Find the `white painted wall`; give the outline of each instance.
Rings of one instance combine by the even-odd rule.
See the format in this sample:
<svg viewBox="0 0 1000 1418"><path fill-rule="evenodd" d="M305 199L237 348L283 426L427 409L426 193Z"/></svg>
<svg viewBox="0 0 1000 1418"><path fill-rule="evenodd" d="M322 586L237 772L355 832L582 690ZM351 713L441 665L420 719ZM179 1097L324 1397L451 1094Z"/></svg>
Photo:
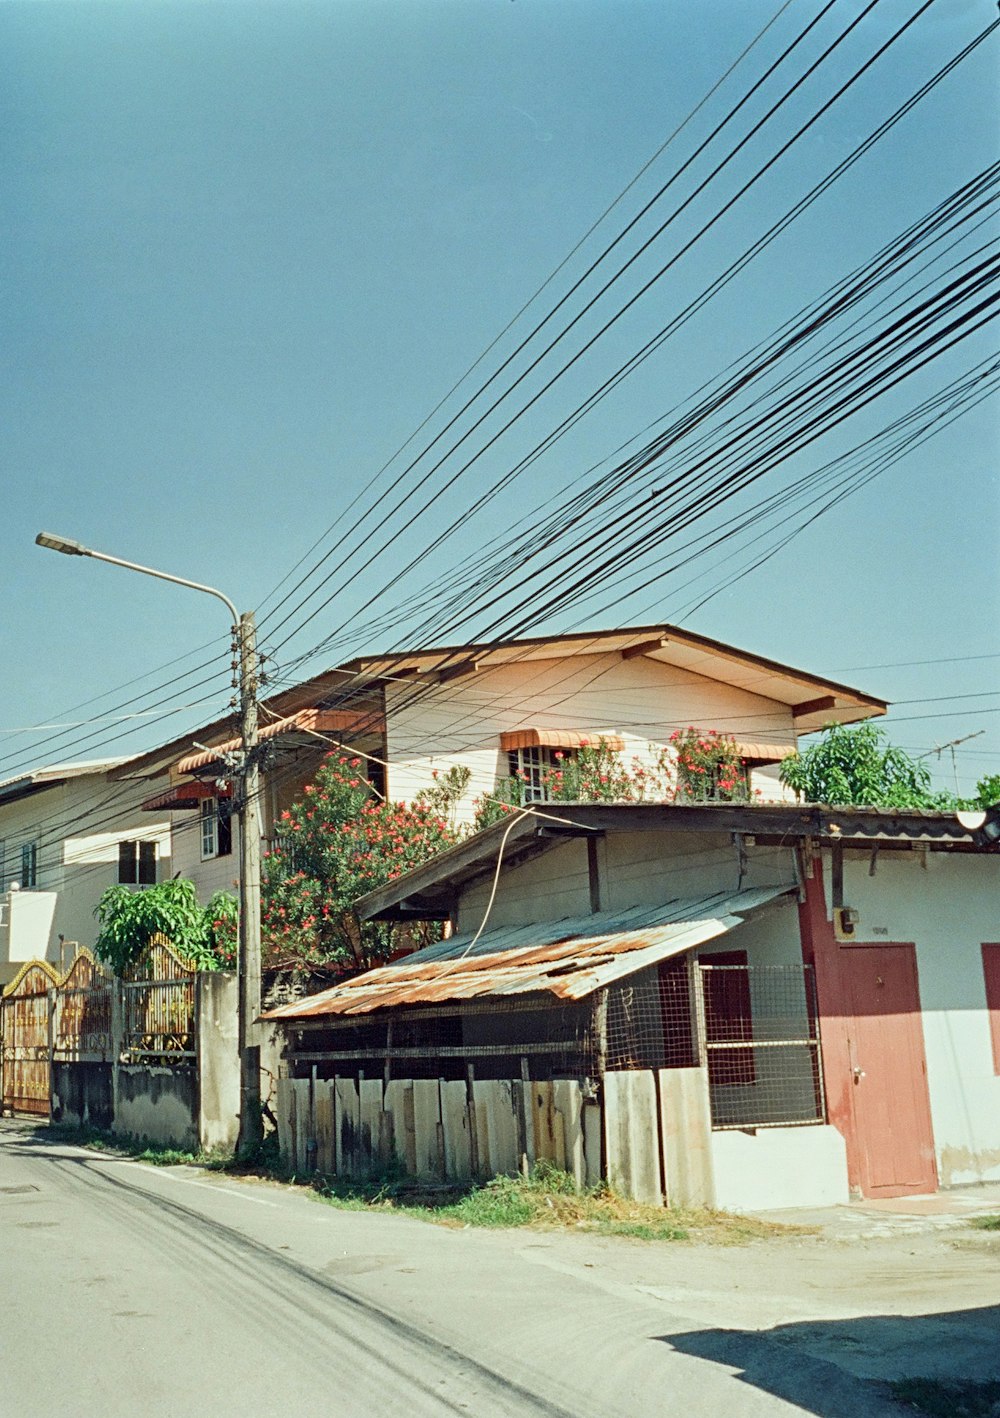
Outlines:
<svg viewBox="0 0 1000 1418"><path fill-rule="evenodd" d="M232 852L224 856L201 860L201 842L200 815L198 809L172 812L172 858L173 872L194 883L199 901L204 905L217 890L237 894L239 879L239 824L236 818L232 818Z"/></svg>
<svg viewBox="0 0 1000 1418"><path fill-rule="evenodd" d="M1000 1078L994 1073L980 943L1000 940L1000 857L939 852L883 851L876 859L875 876L870 875L871 853L845 853L844 902L861 913L855 939L861 942L913 942L916 948L932 1119L941 1186L1000 1178ZM829 862L827 858L826 900L830 902Z"/></svg>
<svg viewBox="0 0 1000 1418"><path fill-rule="evenodd" d="M739 1211L839 1205L849 1201L845 1142L836 1129L825 1124L795 1127L758 1128L755 1132L736 1130L711 1133L716 1206L723 1209Z"/></svg>
<svg viewBox="0 0 1000 1418"><path fill-rule="evenodd" d="M501 732L530 727L619 733L625 741L624 761L650 762L650 744L665 746L673 729L689 725L718 730L746 740L791 744L796 740L789 706L642 656L624 661L619 654L596 654L549 660L529 660L488 669L444 684L412 707L405 707L413 685L389 686L386 696L390 796L407 801L432 783L432 772L463 764L471 771L470 789L462 807L462 818L471 820L474 799L492 790L498 777L507 776L507 761L498 744ZM773 776L759 775L754 784L773 794Z"/></svg>
<svg viewBox="0 0 1000 1418"><path fill-rule="evenodd" d="M658 905L673 899L746 888L795 884L794 863L790 849L749 849L742 881L738 854L728 834L664 832L609 833L598 844L602 910L614 912L637 906ZM489 927L555 920L590 913L589 878L585 840L575 837L502 872L489 919ZM458 926L461 932L476 930L481 923L492 888L492 878L473 885L461 895ZM781 931L781 944L765 947L780 953L781 961L800 959L795 911L788 913L788 928ZM770 939L764 929L752 941ZM739 928L741 934L752 929L748 924Z"/></svg>
<svg viewBox="0 0 1000 1418"><path fill-rule="evenodd" d="M156 841L158 848L158 880L171 876L169 822L141 810L140 804L149 794L148 784L111 781L104 772L94 772L45 789L20 800L0 804L0 841L4 843L5 886L20 879L22 843L37 842L37 887L0 895L0 982L12 978L18 962L38 956L60 963L60 937L92 946L99 929L92 913L103 891L118 880L118 843L123 839Z"/></svg>

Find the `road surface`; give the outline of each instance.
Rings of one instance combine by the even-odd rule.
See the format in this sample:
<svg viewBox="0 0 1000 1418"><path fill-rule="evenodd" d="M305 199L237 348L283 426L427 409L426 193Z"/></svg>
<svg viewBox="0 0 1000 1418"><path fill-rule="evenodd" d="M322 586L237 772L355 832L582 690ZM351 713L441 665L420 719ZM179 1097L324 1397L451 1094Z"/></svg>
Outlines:
<svg viewBox="0 0 1000 1418"><path fill-rule="evenodd" d="M732 1249L648 1244L578 1235L445 1229L399 1216L334 1210L299 1189L237 1181L187 1168L158 1169L47 1139L43 1128L0 1122L0 1413L5 1418L255 1418L259 1415L350 1418L665 1418L790 1418L901 1418L879 1378L878 1356L889 1347L912 1374L916 1356L943 1337L973 1370L987 1349L995 1356L995 1249L970 1251L938 1286L946 1302L913 1288L921 1261L910 1267L914 1284L874 1297L884 1262L869 1255L870 1284L843 1266L855 1247L818 1250L811 1239ZM894 1314L915 1313L903 1341Z"/></svg>

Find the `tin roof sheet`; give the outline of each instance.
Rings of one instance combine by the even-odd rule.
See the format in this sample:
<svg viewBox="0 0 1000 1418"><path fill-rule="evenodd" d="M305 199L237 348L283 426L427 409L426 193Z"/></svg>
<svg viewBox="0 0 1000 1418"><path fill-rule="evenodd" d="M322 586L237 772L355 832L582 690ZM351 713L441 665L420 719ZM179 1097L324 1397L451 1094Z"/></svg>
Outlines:
<svg viewBox="0 0 1000 1418"><path fill-rule="evenodd" d="M669 901L662 905L498 929L475 936L457 936L428 947L394 964L376 969L317 994L276 1008L262 1017L269 1020L316 1020L326 1017L363 1015L380 1009L544 992L561 999L578 1000L613 982L739 926L747 914L796 889L785 885Z"/></svg>

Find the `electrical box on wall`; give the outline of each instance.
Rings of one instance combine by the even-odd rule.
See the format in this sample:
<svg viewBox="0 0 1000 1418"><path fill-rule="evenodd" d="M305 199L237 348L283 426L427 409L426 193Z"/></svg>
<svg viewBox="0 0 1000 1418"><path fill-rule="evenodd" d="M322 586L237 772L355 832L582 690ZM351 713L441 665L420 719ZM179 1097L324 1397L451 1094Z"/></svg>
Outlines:
<svg viewBox="0 0 1000 1418"><path fill-rule="evenodd" d="M838 941L849 942L856 938L859 921L859 912L851 907L835 907L833 913L834 934Z"/></svg>

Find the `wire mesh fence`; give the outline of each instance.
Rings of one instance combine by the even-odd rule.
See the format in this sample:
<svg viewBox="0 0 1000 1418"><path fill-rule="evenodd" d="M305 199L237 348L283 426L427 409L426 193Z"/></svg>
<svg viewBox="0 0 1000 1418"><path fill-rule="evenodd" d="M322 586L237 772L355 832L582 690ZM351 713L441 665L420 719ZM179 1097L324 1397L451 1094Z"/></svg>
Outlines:
<svg viewBox="0 0 1000 1418"><path fill-rule="evenodd" d="M755 966L733 962L731 952L699 961L689 954L649 967L583 1000L497 998L447 1006L399 1008L381 1014L324 1019L293 1033L288 1055L291 1063L325 1078L425 1078L540 1079L573 1078L597 1080L608 1072L694 1068L706 1069L713 1129L761 1127L823 1121L824 1113L819 1042L812 973L805 965Z"/></svg>

